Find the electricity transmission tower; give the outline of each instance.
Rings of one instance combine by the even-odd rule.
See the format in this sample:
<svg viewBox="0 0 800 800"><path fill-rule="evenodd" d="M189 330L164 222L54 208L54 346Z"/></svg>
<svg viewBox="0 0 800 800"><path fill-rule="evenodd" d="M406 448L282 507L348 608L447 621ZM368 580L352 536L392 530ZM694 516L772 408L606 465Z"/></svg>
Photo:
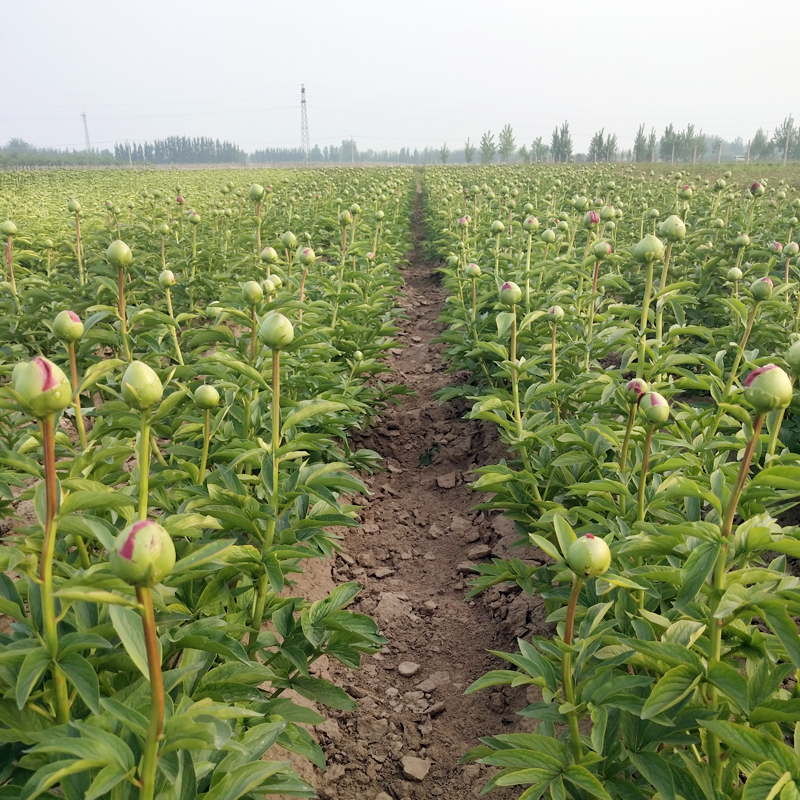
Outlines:
<svg viewBox="0 0 800 800"><path fill-rule="evenodd" d="M85 148L87 152L91 150L91 146L88 129L87 119L87 115L84 111L81 115L83 120L85 136Z"/></svg>
<svg viewBox="0 0 800 800"><path fill-rule="evenodd" d="M301 150L303 154L304 161L308 162L310 151L310 144L306 100L305 90L304 85L301 85Z"/></svg>

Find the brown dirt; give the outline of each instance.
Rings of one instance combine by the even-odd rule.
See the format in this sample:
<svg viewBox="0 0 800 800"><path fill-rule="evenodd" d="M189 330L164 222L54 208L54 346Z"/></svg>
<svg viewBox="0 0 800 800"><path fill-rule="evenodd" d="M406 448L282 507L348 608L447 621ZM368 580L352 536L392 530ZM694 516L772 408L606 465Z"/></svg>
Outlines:
<svg viewBox="0 0 800 800"><path fill-rule="evenodd" d="M408 317L398 337L405 346L392 351L389 364L397 371L395 380L408 384L417 394L385 413L372 429L355 438L359 445L373 448L385 456L386 473L367 478L371 495L354 499L361 507L362 527L345 536L344 551L333 564L334 581L357 580L365 589L352 609L375 616L390 643L381 654L366 658L359 673L328 664L325 670L359 702L357 713L330 712L330 720L316 729L330 766L315 779L320 798L381 800L441 797L449 799L477 796L489 776L489 770L475 764L459 765L459 759L484 735L522 730L526 722L514 712L527 705L524 691L488 690L464 696L464 690L486 671L506 665L487 650L516 650L514 637L547 630L541 600L498 588L469 603L464 601L470 563L510 555L508 547L518 538L508 520L469 510L481 499L465 485L476 466L496 462L504 453L490 425L461 418L468 405L439 405L432 393L454 382L441 359L442 346L430 343L443 328L436 320L445 297L432 265L421 258L421 207L418 201L415 213L415 246L404 274L406 285L401 301ZM497 799L516 798L520 793L511 789L494 792ZM416 767L428 772L420 781L408 773ZM530 554L513 550L516 557Z"/></svg>

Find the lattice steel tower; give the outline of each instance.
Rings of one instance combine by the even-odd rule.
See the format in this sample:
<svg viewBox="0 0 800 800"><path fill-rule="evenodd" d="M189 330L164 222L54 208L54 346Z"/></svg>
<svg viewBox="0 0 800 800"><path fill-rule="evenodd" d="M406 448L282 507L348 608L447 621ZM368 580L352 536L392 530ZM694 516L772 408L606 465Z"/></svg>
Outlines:
<svg viewBox="0 0 800 800"><path fill-rule="evenodd" d="M83 120L85 136L85 147L87 152L91 150L91 146L88 129L87 119L87 115L84 111L81 115Z"/></svg>
<svg viewBox="0 0 800 800"><path fill-rule="evenodd" d="M301 85L301 150L303 154L303 157L306 162L309 160L310 150L310 144L306 100L305 90L304 85Z"/></svg>

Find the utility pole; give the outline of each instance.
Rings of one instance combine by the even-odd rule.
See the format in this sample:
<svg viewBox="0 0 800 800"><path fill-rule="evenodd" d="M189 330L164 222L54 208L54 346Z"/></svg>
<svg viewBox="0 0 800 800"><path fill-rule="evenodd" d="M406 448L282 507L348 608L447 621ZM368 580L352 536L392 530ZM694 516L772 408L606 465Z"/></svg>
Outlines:
<svg viewBox="0 0 800 800"><path fill-rule="evenodd" d="M674 165L675 155L675 144L673 141L672 150L671 163L673 163Z"/></svg>
<svg viewBox="0 0 800 800"><path fill-rule="evenodd" d="M307 113L306 98L304 85L301 85L301 150L303 154L304 161L308 163L310 152L310 143Z"/></svg>
<svg viewBox="0 0 800 800"><path fill-rule="evenodd" d="M718 165L719 165L721 161L721 157L722 141L720 140L718 144Z"/></svg>
<svg viewBox="0 0 800 800"><path fill-rule="evenodd" d="M695 144L694 150L693 161L693 165L696 164L697 150L697 144Z"/></svg>
<svg viewBox="0 0 800 800"><path fill-rule="evenodd" d="M355 167L354 166L354 152L355 154L354 147L354 142L352 134L351 137L351 166Z"/></svg>
<svg viewBox="0 0 800 800"><path fill-rule="evenodd" d="M746 162L746 163L750 164L750 157L751 141L753 140L749 140L748 143Z"/></svg>
<svg viewBox="0 0 800 800"><path fill-rule="evenodd" d="M87 118L87 114L83 111L81 115L83 121L85 136L85 148L88 153L91 150L91 146L88 129Z"/></svg>
<svg viewBox="0 0 800 800"><path fill-rule="evenodd" d="M131 150L129 142L129 140L126 140L126 144L129 158L129 167L132 168L132 163Z"/></svg>

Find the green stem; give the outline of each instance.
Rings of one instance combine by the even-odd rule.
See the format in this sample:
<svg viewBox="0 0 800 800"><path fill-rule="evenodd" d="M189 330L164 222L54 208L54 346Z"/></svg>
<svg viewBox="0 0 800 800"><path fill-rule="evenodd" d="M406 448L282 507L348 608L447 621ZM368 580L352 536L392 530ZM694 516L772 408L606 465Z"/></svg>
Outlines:
<svg viewBox="0 0 800 800"><path fill-rule="evenodd" d="M76 423L82 448L86 450L87 444L87 440L80 402L80 397L77 393L79 385L79 381L74 342L69 342L68 347L71 371L71 380L74 394L76 393L73 405L76 416Z"/></svg>
<svg viewBox="0 0 800 800"><path fill-rule="evenodd" d="M202 485L204 481L209 450L210 438L210 409L207 409L205 414L204 439L200 468L200 484Z"/></svg>
<svg viewBox="0 0 800 800"><path fill-rule="evenodd" d="M661 280L659 286L659 292L661 303L657 311L656 330L656 346L660 346L662 342L663 318L663 312L664 306L663 297L665 289L667 285L670 260L673 243L670 241L667 246L665 256L664 265L662 271Z"/></svg>
<svg viewBox="0 0 800 800"><path fill-rule="evenodd" d="M621 450L620 461L620 469L623 473L625 469L631 434L634 425L637 406L636 404L632 404L630 408L626 429L626 431Z"/></svg>
<svg viewBox="0 0 800 800"><path fill-rule="evenodd" d="M648 428L642 456L642 459L637 498L637 521L644 521L645 508L644 510L645 493L652 438L655 427L652 423Z"/></svg>
<svg viewBox="0 0 800 800"><path fill-rule="evenodd" d="M583 581L579 576L575 574L566 614L564 634L564 642L568 649L564 653L562 659L562 679L565 702L575 706L575 696L571 664L571 648L577 604ZM577 710L573 707L567 714L569 725L572 750L575 764L579 762L582 757L582 747L579 728Z"/></svg>
<svg viewBox="0 0 800 800"><path fill-rule="evenodd" d="M768 449L767 453L768 457L767 461L774 458L775 452L777 446L778 438L786 411L786 406L770 413L770 431Z"/></svg>
<svg viewBox="0 0 800 800"><path fill-rule="evenodd" d="M654 265L652 260L647 263L647 271L645 283L645 288L640 325L640 337L637 362L637 378L643 378L645 354L647 329L648 318L652 291Z"/></svg>
<svg viewBox="0 0 800 800"><path fill-rule="evenodd" d="M76 251L79 270L79 282L82 287L84 284L84 275L82 261L82 253L81 234L79 216L76 214L75 220L76 224Z"/></svg>
<svg viewBox="0 0 800 800"><path fill-rule="evenodd" d="M556 340L557 336L557 322L554 321L551 342L551 383L555 384L557 375L557 348L556 350L557 342Z"/></svg>
<svg viewBox="0 0 800 800"><path fill-rule="evenodd" d="M51 657L54 661L58 653L58 639L52 571L57 530L56 519L58 507L58 487L55 462L55 439L54 434L55 416L50 414L39 420L42 433L43 456L45 472L46 514L39 573L40 581L44 640ZM52 671L55 692L56 720L59 724L68 724L70 715L66 678L56 665Z"/></svg>
<svg viewBox="0 0 800 800"><path fill-rule="evenodd" d="M177 335L177 326L172 326L171 329L177 357L179 362L183 367L184 363ZM169 313L171 318L175 320L171 298L171 292L168 286L166 290L166 295Z"/></svg>
<svg viewBox="0 0 800 800"><path fill-rule="evenodd" d="M141 785L140 800L153 800L155 793L156 772L158 760L158 746L162 735L164 718L165 702L157 631L155 621L151 590L146 587L137 587L136 592L138 601L142 607L142 620L148 664L150 687L150 716L146 742L141 765Z"/></svg>
<svg viewBox="0 0 800 800"><path fill-rule="evenodd" d="M141 411L140 448L138 463L139 473L138 520L147 520L149 482L150 452L150 416L151 412L149 408Z"/></svg>
<svg viewBox="0 0 800 800"><path fill-rule="evenodd" d="M121 324L121 330L124 348L125 350L127 361L131 362L131 353L128 342L125 298L124 275L124 270L121 266L118 270L118 308Z"/></svg>

